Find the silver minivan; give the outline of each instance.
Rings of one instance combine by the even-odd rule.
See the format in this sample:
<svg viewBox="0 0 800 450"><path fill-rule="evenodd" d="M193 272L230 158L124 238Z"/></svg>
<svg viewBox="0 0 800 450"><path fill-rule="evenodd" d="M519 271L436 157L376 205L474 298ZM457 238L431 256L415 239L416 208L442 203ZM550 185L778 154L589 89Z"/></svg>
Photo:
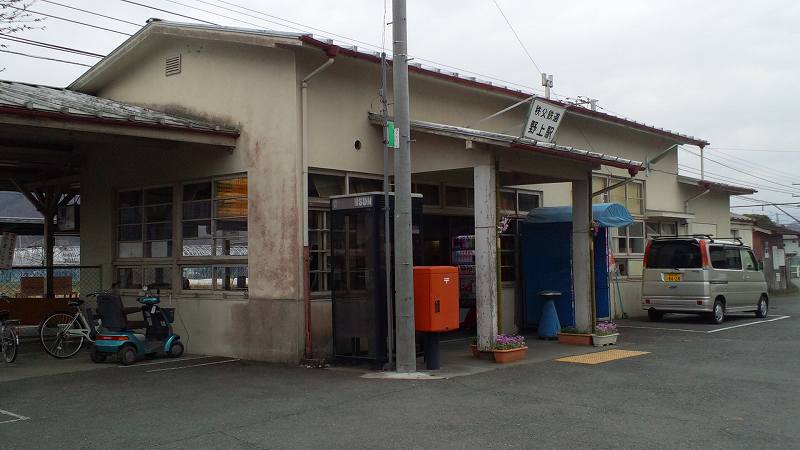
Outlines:
<svg viewBox="0 0 800 450"><path fill-rule="evenodd" d="M737 240L722 240L709 237L666 237L649 240L645 253L642 286L642 309L647 310L650 321L662 320L664 313L697 313L707 316L710 322L718 324L723 322L727 313L754 312L757 317L766 317L768 310L767 286L762 268L751 249Z"/></svg>

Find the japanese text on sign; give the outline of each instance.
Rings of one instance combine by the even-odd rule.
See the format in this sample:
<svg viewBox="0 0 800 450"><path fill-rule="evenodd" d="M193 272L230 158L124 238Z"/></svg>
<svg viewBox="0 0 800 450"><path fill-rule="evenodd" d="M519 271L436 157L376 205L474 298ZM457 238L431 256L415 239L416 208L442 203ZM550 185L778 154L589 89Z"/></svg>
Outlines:
<svg viewBox="0 0 800 450"><path fill-rule="evenodd" d="M552 142L558 129L559 124L563 117L565 109L547 102L535 98L530 109L523 133L523 137L528 139L545 142Z"/></svg>

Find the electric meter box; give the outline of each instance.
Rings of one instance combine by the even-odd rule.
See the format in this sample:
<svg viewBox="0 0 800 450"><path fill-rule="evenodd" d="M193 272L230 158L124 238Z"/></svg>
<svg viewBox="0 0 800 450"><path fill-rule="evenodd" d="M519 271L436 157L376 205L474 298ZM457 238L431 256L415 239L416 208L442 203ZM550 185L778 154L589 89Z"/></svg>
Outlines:
<svg viewBox="0 0 800 450"><path fill-rule="evenodd" d="M415 266L413 271L414 287L415 329L420 332L443 332L458 329L459 325L459 289L460 289L458 268L453 266Z"/></svg>

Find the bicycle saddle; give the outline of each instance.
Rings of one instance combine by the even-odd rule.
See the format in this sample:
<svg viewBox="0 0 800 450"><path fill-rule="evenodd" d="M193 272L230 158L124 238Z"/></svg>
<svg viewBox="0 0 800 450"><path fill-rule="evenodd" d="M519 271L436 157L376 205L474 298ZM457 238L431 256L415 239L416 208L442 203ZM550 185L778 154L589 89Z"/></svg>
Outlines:
<svg viewBox="0 0 800 450"><path fill-rule="evenodd" d="M73 299L68 302L69 306L79 306L83 304L84 304L84 300L80 299Z"/></svg>

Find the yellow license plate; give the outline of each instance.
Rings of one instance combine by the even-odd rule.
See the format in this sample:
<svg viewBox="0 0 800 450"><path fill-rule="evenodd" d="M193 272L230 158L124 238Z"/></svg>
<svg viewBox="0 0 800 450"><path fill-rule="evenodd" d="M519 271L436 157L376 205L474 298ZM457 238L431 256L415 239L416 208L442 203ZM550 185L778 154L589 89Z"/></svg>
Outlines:
<svg viewBox="0 0 800 450"><path fill-rule="evenodd" d="M682 281L682 274L678 273L671 273L667 274L664 274L664 281L667 282L678 282Z"/></svg>

